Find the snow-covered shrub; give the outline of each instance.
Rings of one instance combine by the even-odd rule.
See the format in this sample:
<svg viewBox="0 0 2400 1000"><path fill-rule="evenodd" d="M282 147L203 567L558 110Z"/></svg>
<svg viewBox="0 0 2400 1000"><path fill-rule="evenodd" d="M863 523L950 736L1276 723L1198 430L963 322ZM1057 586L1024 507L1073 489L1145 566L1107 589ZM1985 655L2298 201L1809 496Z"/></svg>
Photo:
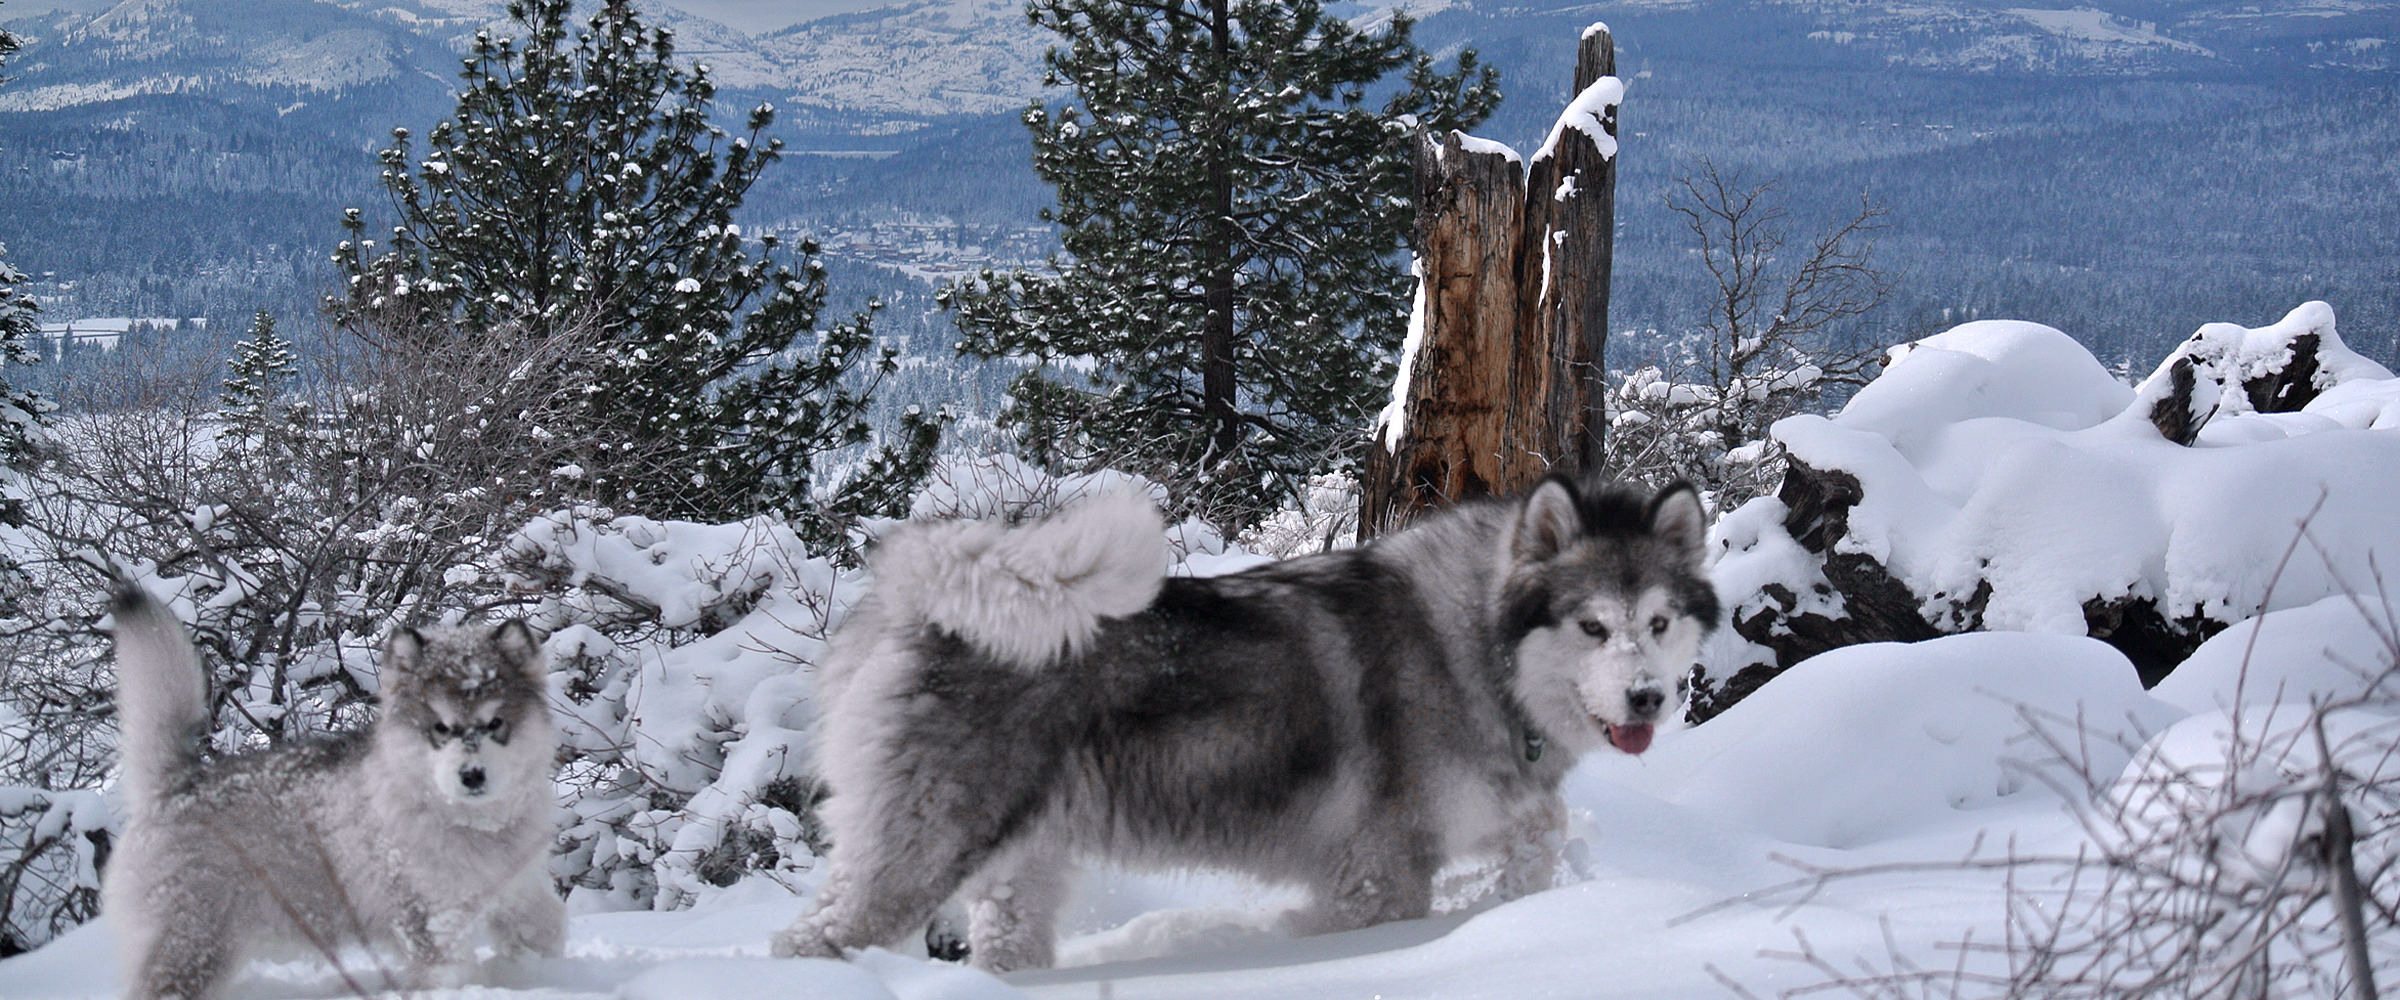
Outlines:
<svg viewBox="0 0 2400 1000"><path fill-rule="evenodd" d="M1772 428L1791 464L1777 496L1757 499L1720 519L1715 577L1734 626L1712 650L1699 706L1705 717L1786 666L1835 645L1990 629L2089 634L2119 647L2154 681L2226 624L2345 592L2400 549L2400 526L2387 507L2400 486L2400 379L2342 346L2330 306L2310 302L2265 329L2206 326L2138 389L2124 385L2065 333L2027 322L1974 322L1894 350L1888 369L1833 417L1792 416ZM2270 592L2269 582L2304 519L2322 536L2346 540L2321 562L2294 562Z"/></svg>
<svg viewBox="0 0 2400 1000"><path fill-rule="evenodd" d="M1350 546L1357 541L1360 498L1360 487L1355 476L1345 470L1314 475L1308 478L1302 497L1288 502L1239 535L1239 544L1250 552L1279 559Z"/></svg>
<svg viewBox="0 0 2400 1000"><path fill-rule="evenodd" d="M0 899L11 903L0 911L0 958L36 948L97 914L100 859L121 828L121 817L98 793L87 790L56 791L0 785Z"/></svg>
<svg viewBox="0 0 2400 1000"><path fill-rule="evenodd" d="M512 588L540 595L528 618L549 635L554 703L562 710L562 790L571 817L553 871L597 905L679 907L709 886L724 886L753 871L789 875L804 871L825 846L812 818L817 793L808 739L814 663L830 630L858 593L859 578L810 553L788 524L763 517L722 525L659 521L580 507L542 516L504 542L496 562Z"/></svg>
<svg viewBox="0 0 2400 1000"><path fill-rule="evenodd" d="M1621 376L1605 397L1608 415L1607 466L1619 474L1659 485L1681 480L1696 484L1714 507L1729 508L1774 491L1783 471L1782 450L1767 434L1774 421L1805 410L1826 388L1823 370L1814 360L1794 348L1774 362L1756 361L1757 371L1732 376L1724 386L1672 379L1658 366L1643 366Z"/></svg>
<svg viewBox="0 0 2400 1000"><path fill-rule="evenodd" d="M788 522L764 516L725 525L662 521L586 507L544 514L502 542L494 566L512 591L534 596L529 619L549 632L553 693L563 721L561 793L571 815L553 871L585 906L679 908L712 889L754 874L801 886L826 846L814 810L822 795L813 764L814 670L829 637L870 582L869 574L812 551ZM997 457L942 465L910 504L914 517L1035 518L1098 490L1129 489L1160 497L1156 485L1114 472L1056 479L1012 458ZM1252 560L1194 520L1169 529L1184 572L1229 568Z"/></svg>

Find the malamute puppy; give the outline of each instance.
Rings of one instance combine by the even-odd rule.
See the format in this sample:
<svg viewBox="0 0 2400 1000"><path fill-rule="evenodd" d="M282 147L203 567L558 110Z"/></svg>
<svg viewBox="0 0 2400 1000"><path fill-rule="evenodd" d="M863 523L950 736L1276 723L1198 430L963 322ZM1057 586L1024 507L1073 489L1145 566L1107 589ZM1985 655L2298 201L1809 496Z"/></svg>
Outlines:
<svg viewBox="0 0 2400 1000"><path fill-rule="evenodd" d="M541 646L522 623L397 633L381 660L382 716L370 730L211 760L202 753L209 714L204 671L182 627L155 600L129 587L112 605L120 683L118 702L129 827L105 874L102 905L123 941L128 994L138 1000L210 1000L249 953L269 944L328 956L354 943L398 944L415 986L457 979L481 924L503 952L560 953L565 915L544 867L554 830L553 767L556 740L546 705Z"/></svg>
<svg viewBox="0 0 2400 1000"><path fill-rule="evenodd" d="M1321 553L1217 578L1169 578L1159 515L1146 499L1121 494L1090 499L1039 523L953 522L903 527L874 554L875 586L842 628L820 669L821 753L832 857L815 909L772 940L777 955L837 956L842 948L887 944L919 927L963 887L973 962L994 970L1052 963L1055 920L1075 857L1234 869L1314 891L1297 930L1320 933L1427 914L1436 873L1451 858L1484 853L1502 858L1501 893L1520 896L1554 881L1564 813L1555 788L1578 754L1606 745L1638 755L1682 702L1684 677L1719 610L1702 568L1705 515L1693 489L1680 484L1651 497L1551 478L1521 501L1472 503L1355 550Z"/></svg>

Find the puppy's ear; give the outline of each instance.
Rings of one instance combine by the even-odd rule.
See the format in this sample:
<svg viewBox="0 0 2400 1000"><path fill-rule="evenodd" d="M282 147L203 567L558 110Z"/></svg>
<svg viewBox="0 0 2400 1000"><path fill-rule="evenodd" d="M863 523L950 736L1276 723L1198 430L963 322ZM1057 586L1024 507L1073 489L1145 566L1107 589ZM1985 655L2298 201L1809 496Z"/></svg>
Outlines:
<svg viewBox="0 0 2400 1000"><path fill-rule="evenodd" d="M1564 478L1552 477L1540 484L1527 498L1520 509L1511 540L1511 556L1519 564L1539 563L1555 557L1584 532L1574 488Z"/></svg>
<svg viewBox="0 0 2400 1000"><path fill-rule="evenodd" d="M522 620L511 619L495 627L487 640L505 659L507 663L525 676L538 680L544 675L544 658L540 640Z"/></svg>
<svg viewBox="0 0 2400 1000"><path fill-rule="evenodd" d="M1687 565L1697 568L1703 562L1707 528L1706 514L1696 490L1688 483L1679 481L1661 490L1651 501L1648 521L1650 533L1673 545L1682 556Z"/></svg>
<svg viewBox="0 0 2400 1000"><path fill-rule="evenodd" d="M383 686L390 687L395 680L414 675L421 660L424 643L422 635L412 628L403 626L399 628L386 640L379 669L383 680Z"/></svg>

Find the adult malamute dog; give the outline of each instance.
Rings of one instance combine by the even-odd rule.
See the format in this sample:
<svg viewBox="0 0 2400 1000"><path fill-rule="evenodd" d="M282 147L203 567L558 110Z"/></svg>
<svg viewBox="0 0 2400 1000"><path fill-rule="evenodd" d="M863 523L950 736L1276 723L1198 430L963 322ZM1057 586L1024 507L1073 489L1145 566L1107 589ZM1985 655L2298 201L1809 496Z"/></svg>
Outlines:
<svg viewBox="0 0 2400 1000"><path fill-rule="evenodd" d="M130 825L106 873L102 904L123 942L129 995L140 1000L209 1000L248 954L270 943L325 954L354 943L399 944L419 985L447 981L463 970L475 932L485 924L503 952L560 953L564 913L544 871L555 811L550 782L556 741L544 698L543 656L525 625L399 632L384 649L380 719L373 728L308 743L206 761L200 753L208 716L205 675L181 625L148 596L128 588L114 602L124 787L131 807Z"/></svg>
<svg viewBox="0 0 2400 1000"><path fill-rule="evenodd" d="M1578 754L1604 745L1639 754L1681 699L1681 682L1719 608L1702 571L1705 513L1688 485L1649 497L1552 478L1522 501L1471 504L1359 549L1311 555L1219 578L1166 578L1160 517L1144 498L1103 495L1027 527L968 521L913 526L893 534L873 557L877 584L843 628L821 668L822 753L832 854L815 909L772 940L777 955L838 956L841 948L887 944L918 927L963 887L973 961L992 970L1044 966L1053 961L1054 919L1078 854L1137 864L1223 867L1314 890L1296 929L1320 933L1427 914L1437 870L1450 858L1485 852L1502 858L1501 893L1518 896L1554 880L1564 812L1555 787Z"/></svg>

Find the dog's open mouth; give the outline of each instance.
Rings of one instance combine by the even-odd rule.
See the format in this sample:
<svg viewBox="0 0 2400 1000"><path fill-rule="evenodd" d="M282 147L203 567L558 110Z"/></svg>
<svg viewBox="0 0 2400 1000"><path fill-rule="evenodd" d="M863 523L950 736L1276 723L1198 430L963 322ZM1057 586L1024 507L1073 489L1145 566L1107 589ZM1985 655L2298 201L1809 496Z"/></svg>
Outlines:
<svg viewBox="0 0 2400 1000"><path fill-rule="evenodd" d="M1611 745L1628 754L1640 755L1651 745L1655 728L1649 724L1604 724L1603 728Z"/></svg>

